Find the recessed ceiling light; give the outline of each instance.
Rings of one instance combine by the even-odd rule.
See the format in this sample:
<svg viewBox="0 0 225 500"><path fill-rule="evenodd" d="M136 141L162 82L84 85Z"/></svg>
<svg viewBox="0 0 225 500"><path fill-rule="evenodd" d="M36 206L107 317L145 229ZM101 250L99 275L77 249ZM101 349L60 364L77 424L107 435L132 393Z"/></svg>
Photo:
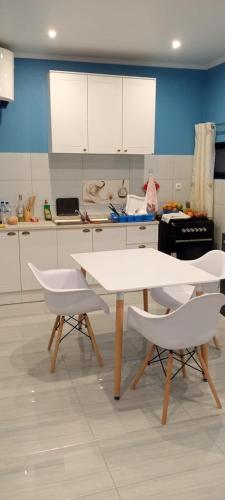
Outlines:
<svg viewBox="0 0 225 500"><path fill-rule="evenodd" d="M51 38L55 38L57 33L56 32L54 29L50 29L49 31L48 29L48 36Z"/></svg>
<svg viewBox="0 0 225 500"><path fill-rule="evenodd" d="M178 40L174 40L173 39L172 44L173 49L177 49L181 47L181 42Z"/></svg>

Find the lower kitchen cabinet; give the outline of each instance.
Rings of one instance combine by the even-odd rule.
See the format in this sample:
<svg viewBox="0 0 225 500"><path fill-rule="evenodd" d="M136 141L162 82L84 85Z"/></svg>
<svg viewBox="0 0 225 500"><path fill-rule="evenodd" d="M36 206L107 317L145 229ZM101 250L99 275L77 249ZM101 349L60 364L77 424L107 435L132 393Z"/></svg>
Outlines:
<svg viewBox="0 0 225 500"><path fill-rule="evenodd" d="M61 229L57 231L58 249L58 268L69 268L76 267L76 263L71 256L72 253L91 252L92 250L92 230L88 228L81 229Z"/></svg>
<svg viewBox="0 0 225 500"><path fill-rule="evenodd" d="M126 248L126 227L117 227L113 228L109 227L104 227L102 228L97 228L93 229L93 251L117 250L124 249Z"/></svg>
<svg viewBox="0 0 225 500"><path fill-rule="evenodd" d="M149 225L142 223L140 225L136 226L128 226L127 229L127 245L138 244L144 244L157 243L158 241L158 226L157 224Z"/></svg>
<svg viewBox="0 0 225 500"><path fill-rule="evenodd" d="M50 230L30 230L32 231L24 230L19 233L20 256L21 272L21 282L23 291L40 289L40 287L26 263L30 262L41 269L50 269L57 268L57 243L56 230Z"/></svg>
<svg viewBox="0 0 225 500"><path fill-rule="evenodd" d="M19 247L18 238L18 232L9 230L11 231L0 233L0 259L2 264L1 269L0 289L0 293L17 292L21 290L20 273Z"/></svg>

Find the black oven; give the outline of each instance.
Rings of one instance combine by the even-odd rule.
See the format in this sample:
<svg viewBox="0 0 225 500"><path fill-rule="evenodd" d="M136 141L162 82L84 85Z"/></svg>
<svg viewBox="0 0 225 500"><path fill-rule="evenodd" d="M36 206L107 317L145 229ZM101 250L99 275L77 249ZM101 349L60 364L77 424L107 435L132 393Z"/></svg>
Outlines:
<svg viewBox="0 0 225 500"><path fill-rule="evenodd" d="M213 220L197 220L193 218L189 219L171 219L168 223L160 220L159 229L159 234L158 249L163 252L171 255L171 254L182 260L188 260L195 259L213 249L214 245L213 237L214 229Z"/></svg>

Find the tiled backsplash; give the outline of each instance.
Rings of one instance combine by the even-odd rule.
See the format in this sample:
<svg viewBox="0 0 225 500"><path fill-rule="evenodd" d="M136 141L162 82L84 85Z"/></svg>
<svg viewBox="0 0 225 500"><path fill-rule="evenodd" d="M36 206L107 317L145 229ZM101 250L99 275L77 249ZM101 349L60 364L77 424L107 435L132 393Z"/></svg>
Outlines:
<svg viewBox="0 0 225 500"><path fill-rule="evenodd" d="M57 197L68 197L72 196L79 197L82 208L82 185L84 180L111 179L129 179L130 193L143 196L142 185L147 180L149 169L153 170L153 174L160 184L158 195L160 205L171 199L184 202L190 198L190 186L192 166L192 156L158 156L152 155L148 156L132 155L91 155L16 153L0 153L0 199L8 200L15 211L19 194L22 194L24 203L30 195L36 195L35 216L43 217L43 205L46 198L50 203L54 214L55 208L55 201ZM88 205L88 212L93 213L105 211L107 206ZM177 182L182 184L182 189L178 192L175 187Z"/></svg>

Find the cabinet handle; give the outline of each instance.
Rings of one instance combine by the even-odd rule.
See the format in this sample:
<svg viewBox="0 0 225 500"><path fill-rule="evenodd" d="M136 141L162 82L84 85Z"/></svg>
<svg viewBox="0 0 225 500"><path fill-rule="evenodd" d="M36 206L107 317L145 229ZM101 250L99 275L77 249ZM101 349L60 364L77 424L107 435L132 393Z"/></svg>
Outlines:
<svg viewBox="0 0 225 500"><path fill-rule="evenodd" d="M124 149L124 152L127 152L127 149Z"/></svg>
<svg viewBox="0 0 225 500"><path fill-rule="evenodd" d="M97 232L102 232L104 230L102 228L98 228L94 230Z"/></svg>
<svg viewBox="0 0 225 500"><path fill-rule="evenodd" d="M121 152L121 149L117 149L117 152Z"/></svg>
<svg viewBox="0 0 225 500"><path fill-rule="evenodd" d="M146 228L146 226L140 226L139 229L141 230L145 230Z"/></svg>
<svg viewBox="0 0 225 500"><path fill-rule="evenodd" d="M138 248L146 248L146 245L139 245Z"/></svg>
<svg viewBox="0 0 225 500"><path fill-rule="evenodd" d="M85 152L88 150L85 148L82 150Z"/></svg>
<svg viewBox="0 0 225 500"><path fill-rule="evenodd" d="M22 234L23 235L25 236L30 235L30 232L28 231L23 231Z"/></svg>
<svg viewBox="0 0 225 500"><path fill-rule="evenodd" d="M15 236L16 234L16 232L11 231L6 234L9 236Z"/></svg>
<svg viewBox="0 0 225 500"><path fill-rule="evenodd" d="M83 228L82 232L86 233L90 232L90 229L86 229L88 228L84 229Z"/></svg>

